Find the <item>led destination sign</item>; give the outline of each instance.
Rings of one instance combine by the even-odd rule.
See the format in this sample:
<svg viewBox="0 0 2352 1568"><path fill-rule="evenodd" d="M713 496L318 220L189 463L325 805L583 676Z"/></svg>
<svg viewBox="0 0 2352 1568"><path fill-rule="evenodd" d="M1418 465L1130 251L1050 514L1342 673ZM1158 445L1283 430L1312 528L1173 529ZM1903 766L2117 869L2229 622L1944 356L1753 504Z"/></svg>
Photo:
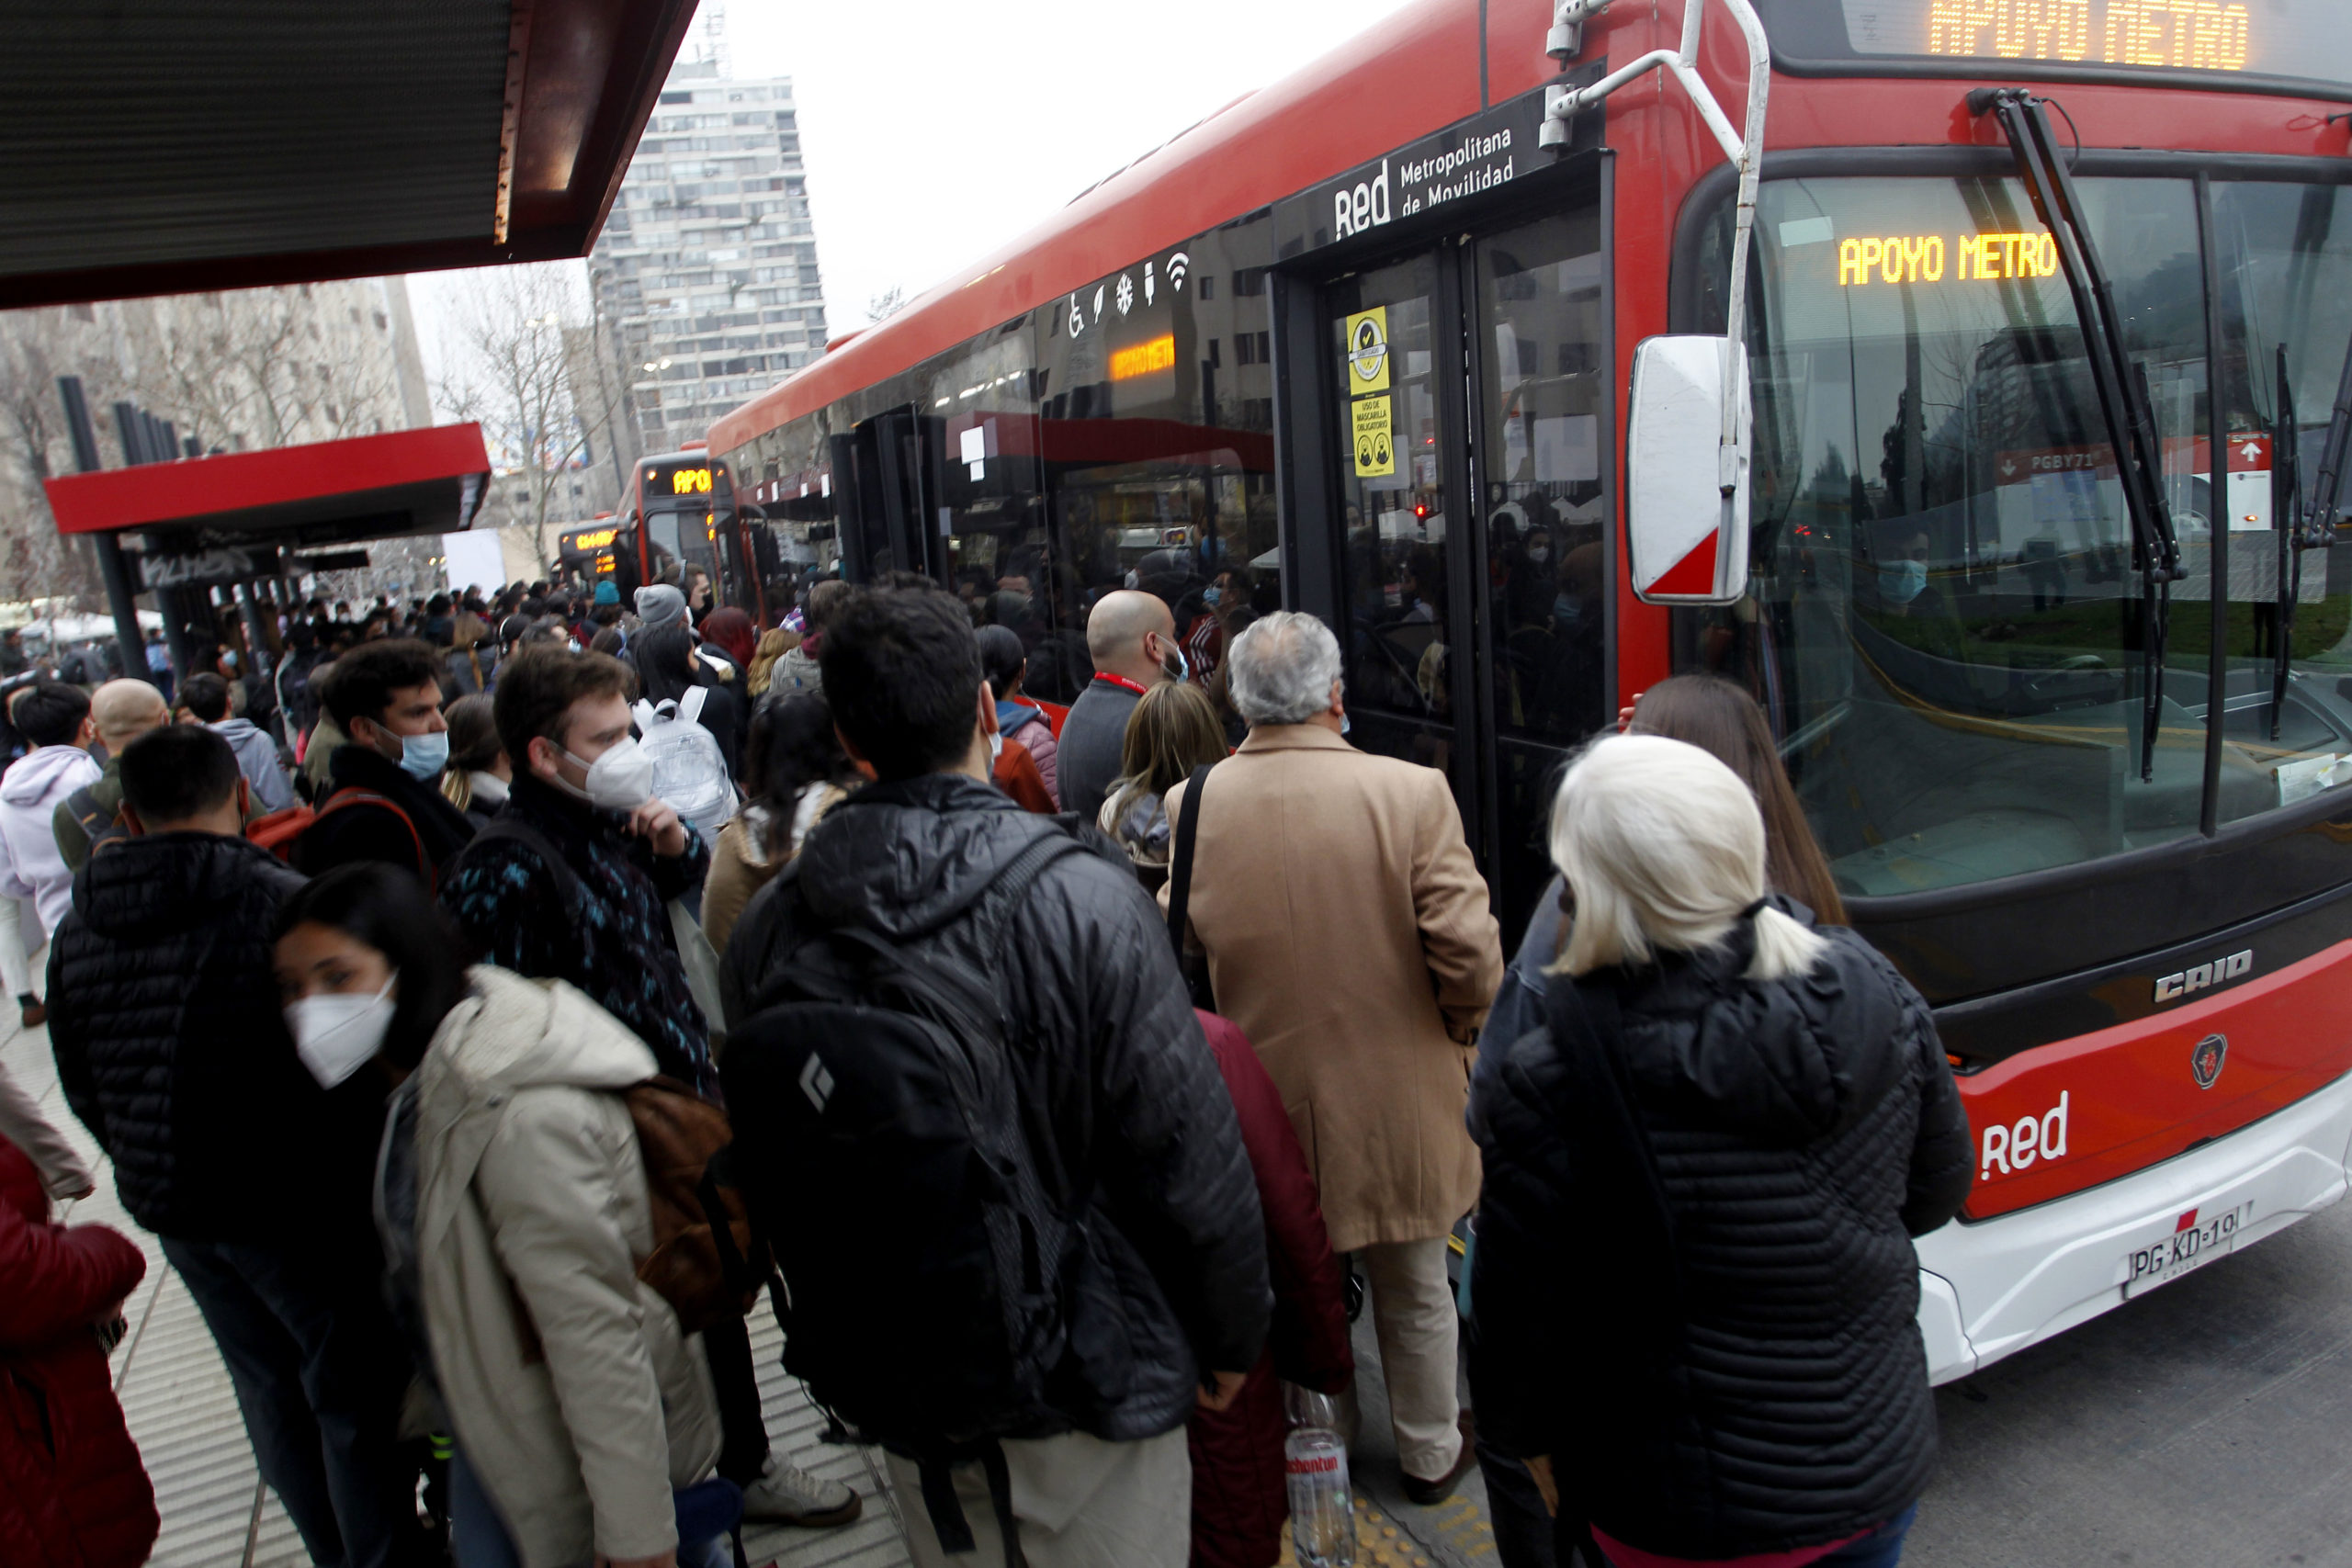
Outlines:
<svg viewBox="0 0 2352 1568"><path fill-rule="evenodd" d="M1123 381L1170 370L1175 365L1175 340L1172 333L1164 333L1140 344L1115 350L1110 355L1109 376L1113 381Z"/></svg>
<svg viewBox="0 0 2352 1568"><path fill-rule="evenodd" d="M1957 262L1953 272L1958 281L1985 281L2056 276L2060 270L2054 240L2048 232L1993 232L1960 235L1949 245L1941 235L1880 236L1845 239L1838 243L1838 281L1841 287L1943 281L1948 270L1948 254Z"/></svg>
<svg viewBox="0 0 2352 1568"><path fill-rule="evenodd" d="M660 505L663 511L678 510L677 502L686 502L685 511L707 510L714 493L728 495L730 482L725 467L701 459L673 464L650 459L641 469L644 505Z"/></svg>
<svg viewBox="0 0 2352 1568"><path fill-rule="evenodd" d="M2251 89L2270 82L2323 83L2327 97L2352 97L2352 16L2344 0L1758 0L1777 62L1799 73L1873 73L1912 66L1950 72L1966 61L2044 77L2199 76L2211 86L2236 77Z"/></svg>
<svg viewBox="0 0 2352 1568"><path fill-rule="evenodd" d="M1926 53L2208 71L2243 71L2249 66L2256 26L2246 5L2233 0L1912 0L1924 26ZM1847 6L1851 28L1855 6ZM1857 35L1857 48L1871 48Z"/></svg>

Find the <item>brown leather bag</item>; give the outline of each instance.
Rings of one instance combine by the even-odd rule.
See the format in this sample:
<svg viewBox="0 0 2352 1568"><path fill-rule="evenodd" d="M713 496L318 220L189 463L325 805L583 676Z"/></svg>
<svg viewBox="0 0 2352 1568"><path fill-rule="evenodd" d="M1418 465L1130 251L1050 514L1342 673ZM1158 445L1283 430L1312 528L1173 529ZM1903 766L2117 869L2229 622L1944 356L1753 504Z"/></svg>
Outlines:
<svg viewBox="0 0 2352 1568"><path fill-rule="evenodd" d="M673 1305L684 1331L691 1335L729 1315L741 1318L756 1304L760 1286L772 1269L764 1244L755 1238L739 1191L708 1179L712 1161L732 1140L726 1112L674 1079L656 1077L629 1088L625 1096L639 1145L650 1205L654 1250L637 1263L636 1276ZM723 1251L707 1207L712 1201L725 1210L730 1246Z"/></svg>

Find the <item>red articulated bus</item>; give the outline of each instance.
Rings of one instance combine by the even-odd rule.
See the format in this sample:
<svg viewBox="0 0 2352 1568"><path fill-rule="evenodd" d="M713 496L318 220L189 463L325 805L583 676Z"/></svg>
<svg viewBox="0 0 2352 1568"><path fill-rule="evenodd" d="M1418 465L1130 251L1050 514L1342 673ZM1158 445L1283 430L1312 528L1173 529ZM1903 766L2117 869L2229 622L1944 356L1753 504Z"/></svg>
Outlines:
<svg viewBox="0 0 2352 1568"><path fill-rule="evenodd" d="M926 571L1030 642L1032 692L1065 701L1088 679L1082 618L1102 591L1134 582L1169 596L1191 646L1211 654L1234 606L1311 610L1340 635L1355 744L1445 770L1511 936L1549 879L1541 830L1562 759L1645 686L1676 671L1720 671L1761 701L1857 925L1933 1003L1978 1136L1979 1179L1963 1218L1921 1242L1922 1328L1938 1380L1962 1375L2339 1199L2352 1138L2352 555L2335 543L2352 397L2352 32L2336 0L1426 0L1102 182L1038 230L717 423L710 449L851 575Z"/></svg>

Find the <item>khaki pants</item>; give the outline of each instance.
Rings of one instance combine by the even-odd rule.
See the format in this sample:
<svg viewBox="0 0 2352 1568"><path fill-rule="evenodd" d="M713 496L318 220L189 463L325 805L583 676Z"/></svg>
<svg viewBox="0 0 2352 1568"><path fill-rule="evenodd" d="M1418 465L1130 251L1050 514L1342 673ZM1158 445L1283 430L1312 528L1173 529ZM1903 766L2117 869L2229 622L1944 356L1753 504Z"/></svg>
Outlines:
<svg viewBox="0 0 2352 1568"><path fill-rule="evenodd" d="M1449 1473L1461 1453L1457 1382L1458 1320L1447 1269L1448 1241L1442 1236L1430 1240L1367 1245L1357 1255L1365 1271L1401 1469L1412 1478L1433 1481Z"/></svg>
<svg viewBox="0 0 2352 1568"><path fill-rule="evenodd" d="M1188 1562L1192 1476L1185 1430L1182 1428L1141 1442L1114 1443L1076 1432L1049 1438L1004 1441L1013 1517L1019 1524L1022 1551L1031 1568L1184 1568ZM949 1555L942 1550L924 1505L919 1469L913 1461L890 1453L885 1458L915 1568L1003 1568L1005 1552L982 1465L972 1463L955 1467L954 1486L975 1540L974 1551Z"/></svg>

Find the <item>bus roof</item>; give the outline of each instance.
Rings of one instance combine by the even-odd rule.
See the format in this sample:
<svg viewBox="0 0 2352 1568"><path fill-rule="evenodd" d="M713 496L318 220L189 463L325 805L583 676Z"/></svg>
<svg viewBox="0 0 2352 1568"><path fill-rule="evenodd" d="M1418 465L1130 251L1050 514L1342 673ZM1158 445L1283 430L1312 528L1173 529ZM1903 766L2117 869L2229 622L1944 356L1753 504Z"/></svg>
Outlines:
<svg viewBox="0 0 2352 1568"><path fill-rule="evenodd" d="M1004 250L967 267L882 322L834 340L827 355L713 424L711 450L721 453L1131 264L1136 257L1216 227L1481 109L1483 96L1495 101L1540 84L1552 62L1522 46L1549 24L1551 0L1422 0L1268 87L1245 96L1093 186ZM1482 38L1520 41L1481 62Z"/></svg>

